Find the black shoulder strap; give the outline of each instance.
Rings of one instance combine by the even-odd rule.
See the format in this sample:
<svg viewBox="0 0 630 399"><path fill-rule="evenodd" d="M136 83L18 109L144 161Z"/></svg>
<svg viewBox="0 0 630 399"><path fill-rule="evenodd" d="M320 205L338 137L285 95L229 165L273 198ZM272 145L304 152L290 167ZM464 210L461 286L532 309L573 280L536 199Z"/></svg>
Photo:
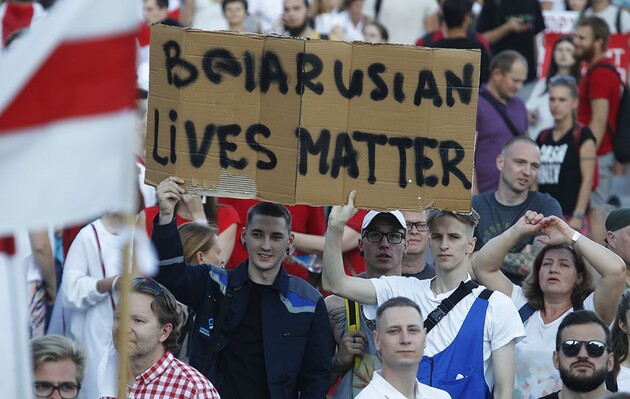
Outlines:
<svg viewBox="0 0 630 399"><path fill-rule="evenodd" d="M234 288L228 285L225 296L222 301L218 315L215 315L216 321L211 332L211 340L203 365L202 371L205 376L209 376L210 367L215 354L216 354L216 348L220 331L232 298L234 294ZM229 278L228 283L229 285Z"/></svg>
<svg viewBox="0 0 630 399"><path fill-rule="evenodd" d="M376 0L375 3L375 9L374 20L378 20L378 19L382 4L382 0Z"/></svg>
<svg viewBox="0 0 630 399"><path fill-rule="evenodd" d="M542 131L541 131L539 135L536 140L538 145L540 146L544 144L552 129L546 129Z"/></svg>
<svg viewBox="0 0 630 399"><path fill-rule="evenodd" d="M423 323L427 333L436 326L443 317L449 312L465 297L472 292L472 290L478 287L478 284L471 280L465 282L461 282L457 289L447 298L444 299L427 317Z"/></svg>
<svg viewBox="0 0 630 399"><path fill-rule="evenodd" d="M616 18L616 25L617 33L620 34L622 33L621 24L621 20L622 10L623 10L621 6L617 6L618 8Z"/></svg>
<svg viewBox="0 0 630 399"><path fill-rule="evenodd" d="M503 107L492 95L485 91L480 91L478 94L488 101L499 114L511 132L515 136L519 136L521 134L516 127L509 118L505 111Z"/></svg>

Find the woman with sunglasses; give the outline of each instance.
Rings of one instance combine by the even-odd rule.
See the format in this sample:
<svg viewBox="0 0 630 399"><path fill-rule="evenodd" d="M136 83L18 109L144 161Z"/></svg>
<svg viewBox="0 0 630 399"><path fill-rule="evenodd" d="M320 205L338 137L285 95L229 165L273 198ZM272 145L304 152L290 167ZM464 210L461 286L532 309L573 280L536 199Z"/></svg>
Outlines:
<svg viewBox="0 0 630 399"><path fill-rule="evenodd" d="M526 338L516 344L516 369L514 398L538 398L559 390L561 386L561 381L552 361L555 337L560 323L571 311L584 309L594 311L607 325L613 320L615 308L625 285L625 264L616 254L582 235L557 216L545 217L533 211L527 211L525 215L501 235L488 242L473 258L473 270L478 281L487 287L510 296L524 323ZM522 287L513 284L500 270L503 259L514 245L527 236L539 235L537 239L546 246L535 259L530 273ZM584 261L588 261L601 276L593 290L591 274Z"/></svg>
<svg viewBox="0 0 630 399"><path fill-rule="evenodd" d="M613 376L615 377L618 387L618 391L626 391L630 392L630 347L629 343L630 337L630 290L626 290L623 294L617 308L616 316L611 329L612 347L615 357L615 364L613 370Z"/></svg>
<svg viewBox="0 0 630 399"><path fill-rule="evenodd" d="M578 81L581 75L580 64L574 59L575 46L573 45L571 36L561 36L554 43L551 52L550 62L545 77L537 81L531 93L526 102L526 106L528 113L529 134L534 140L542 130L551 127L555 121L549 111L549 95L548 84L550 79L555 76L571 76Z"/></svg>
<svg viewBox="0 0 630 399"><path fill-rule="evenodd" d="M590 195L594 185L595 176L596 144L592 131L586 126L578 122L575 115L578 103L578 91L575 79L569 76L555 76L549 80L549 107L555 123L553 128L542 131L536 140L541 150L541 163L538 172L538 190L549 194L557 200L561 206L565 220L575 230L582 231L584 227L583 220L588 209Z"/></svg>

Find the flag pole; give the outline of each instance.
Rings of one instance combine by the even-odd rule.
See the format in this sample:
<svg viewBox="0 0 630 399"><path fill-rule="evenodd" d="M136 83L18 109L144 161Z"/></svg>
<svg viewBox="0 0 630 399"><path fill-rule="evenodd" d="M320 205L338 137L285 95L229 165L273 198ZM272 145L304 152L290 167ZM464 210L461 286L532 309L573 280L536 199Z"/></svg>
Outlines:
<svg viewBox="0 0 630 399"><path fill-rule="evenodd" d="M129 318L130 312L129 308L130 284L131 276L137 274L137 266L135 260L135 255L132 246L134 242L136 216L129 213L123 214L123 223L125 230L130 232L129 236L130 238L125 244L123 252L123 271L117 283L119 290L120 297L118 305L118 336L117 342L121 343L117 349L119 357L118 399L126 399L126 393L127 385L134 382L129 380L129 328L130 322Z"/></svg>

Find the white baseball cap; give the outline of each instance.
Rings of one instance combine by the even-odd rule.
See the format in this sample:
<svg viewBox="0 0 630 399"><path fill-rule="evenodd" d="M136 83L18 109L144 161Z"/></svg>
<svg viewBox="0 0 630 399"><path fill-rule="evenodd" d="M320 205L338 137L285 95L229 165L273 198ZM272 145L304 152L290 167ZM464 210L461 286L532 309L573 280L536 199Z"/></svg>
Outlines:
<svg viewBox="0 0 630 399"><path fill-rule="evenodd" d="M370 210L365 216L363 220L361 229L362 231L368 227L375 217L381 214L390 214L394 216L399 223L402 228L406 230L407 226L406 225L406 221L401 211L396 210L390 211L378 211Z"/></svg>

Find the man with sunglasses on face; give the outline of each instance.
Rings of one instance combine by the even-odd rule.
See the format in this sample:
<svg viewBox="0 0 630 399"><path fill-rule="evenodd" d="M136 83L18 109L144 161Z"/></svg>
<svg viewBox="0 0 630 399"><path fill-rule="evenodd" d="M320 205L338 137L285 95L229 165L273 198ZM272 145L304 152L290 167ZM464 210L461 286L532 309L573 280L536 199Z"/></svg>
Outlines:
<svg viewBox="0 0 630 399"><path fill-rule="evenodd" d="M559 327L556 337L556 350L553 354L554 365L559 370L563 389L539 399L599 399L610 393L605 386L607 374L613 369L614 355L611 349L611 341L609 329L594 312L583 310L572 312L564 318Z"/></svg>
<svg viewBox="0 0 630 399"><path fill-rule="evenodd" d="M209 380L194 368L174 357L179 347L178 341L184 321L183 310L169 291L154 280L138 277L131 280L129 300L130 307L127 337L123 342L119 340L120 309L117 309L112 332L113 344L99 366L99 398L110 399L117 397L118 387L118 351L124 343L129 347L129 361L127 373L127 397L138 399L220 399L219 394Z"/></svg>
<svg viewBox="0 0 630 399"><path fill-rule="evenodd" d="M241 241L248 254L248 259L232 270L210 265L189 265L184 262L182 245L174 218L174 208L183 193L184 179L170 176L158 185L157 190L160 211L154 222L152 238L158 253L160 267L156 279L170 290L178 300L193 309L196 315L189 347L190 363L212 381L223 398L290 399L324 398L330 385L331 345L329 321L324 301L320 293L302 279L289 275L281 264L283 258L290 253L294 238L291 229L291 213L282 205L264 202L254 205L248 212L246 225L241 232Z"/></svg>

